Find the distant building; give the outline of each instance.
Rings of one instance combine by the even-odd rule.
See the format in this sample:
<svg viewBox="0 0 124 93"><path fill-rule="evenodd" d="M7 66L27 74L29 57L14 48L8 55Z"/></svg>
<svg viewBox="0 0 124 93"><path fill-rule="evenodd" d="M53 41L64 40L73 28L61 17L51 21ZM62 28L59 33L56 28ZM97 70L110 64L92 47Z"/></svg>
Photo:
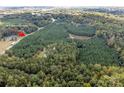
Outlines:
<svg viewBox="0 0 124 93"><path fill-rule="evenodd" d="M33 12L32 15L33 15L42 16L40 15L42 14L38 13Z"/></svg>
<svg viewBox="0 0 124 93"><path fill-rule="evenodd" d="M54 18L51 18L53 24L56 20Z"/></svg>

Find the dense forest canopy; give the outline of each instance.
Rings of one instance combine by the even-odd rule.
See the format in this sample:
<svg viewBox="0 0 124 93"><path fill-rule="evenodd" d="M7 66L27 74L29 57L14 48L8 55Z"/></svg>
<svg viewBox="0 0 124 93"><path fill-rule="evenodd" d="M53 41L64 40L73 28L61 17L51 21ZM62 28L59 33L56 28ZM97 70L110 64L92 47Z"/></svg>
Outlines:
<svg viewBox="0 0 124 93"><path fill-rule="evenodd" d="M30 35L22 39L10 49L6 51L6 53L0 56L0 86L26 86L30 87L30 86L53 87L51 86L58 87L101 87L99 86L108 87L113 87L124 86L124 37L124 19L122 15L118 15L110 13L87 10L83 11L80 9L76 9L56 9L42 12L37 10L33 13L28 11L20 14L18 13L7 15L0 19L0 36L1 42L5 38L13 35L17 35L16 31L17 32L21 30Z"/></svg>

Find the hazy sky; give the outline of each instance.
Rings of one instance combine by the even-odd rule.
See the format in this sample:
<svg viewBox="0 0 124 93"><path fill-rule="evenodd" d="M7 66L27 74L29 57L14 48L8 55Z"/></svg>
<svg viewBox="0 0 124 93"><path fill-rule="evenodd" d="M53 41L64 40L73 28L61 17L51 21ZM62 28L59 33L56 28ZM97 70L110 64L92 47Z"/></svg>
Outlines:
<svg viewBox="0 0 124 93"><path fill-rule="evenodd" d="M124 0L0 0L0 6L124 6Z"/></svg>

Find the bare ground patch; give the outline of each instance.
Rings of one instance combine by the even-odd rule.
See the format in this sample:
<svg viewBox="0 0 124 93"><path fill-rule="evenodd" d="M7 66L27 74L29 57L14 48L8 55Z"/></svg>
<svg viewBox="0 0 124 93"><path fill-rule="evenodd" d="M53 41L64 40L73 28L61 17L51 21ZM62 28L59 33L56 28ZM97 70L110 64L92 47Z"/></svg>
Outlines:
<svg viewBox="0 0 124 93"><path fill-rule="evenodd" d="M0 55L4 54L6 50L8 50L12 47L23 38L19 37L18 37L16 41L0 41Z"/></svg>
<svg viewBox="0 0 124 93"><path fill-rule="evenodd" d="M12 46L10 45L14 42L12 41L0 41L0 54L4 54L5 50L10 46Z"/></svg>
<svg viewBox="0 0 124 93"><path fill-rule="evenodd" d="M93 37L84 36L80 36L72 34L69 34L69 38L71 39L82 40L87 40L92 38Z"/></svg>

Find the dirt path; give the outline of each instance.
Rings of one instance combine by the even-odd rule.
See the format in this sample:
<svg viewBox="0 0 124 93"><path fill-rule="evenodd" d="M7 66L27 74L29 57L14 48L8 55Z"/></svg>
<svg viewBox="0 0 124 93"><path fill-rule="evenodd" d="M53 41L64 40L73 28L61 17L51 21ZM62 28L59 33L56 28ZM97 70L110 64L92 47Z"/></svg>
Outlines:
<svg viewBox="0 0 124 93"><path fill-rule="evenodd" d="M39 31L45 27L39 27L37 31L31 33L26 35L26 36L21 38L15 42L13 42L13 44L6 49L8 50L18 43L23 39L30 35L34 34L35 32Z"/></svg>
<svg viewBox="0 0 124 93"><path fill-rule="evenodd" d="M0 55L3 55L4 54L6 50L8 50L18 43L23 39L30 35L34 34L35 32L39 31L45 27L39 27L37 31L31 33L26 35L25 37L18 38L18 40L16 41L0 41Z"/></svg>
<svg viewBox="0 0 124 93"><path fill-rule="evenodd" d="M71 39L82 40L87 40L92 38L93 37L84 36L80 36L72 34L69 34L69 38Z"/></svg>

